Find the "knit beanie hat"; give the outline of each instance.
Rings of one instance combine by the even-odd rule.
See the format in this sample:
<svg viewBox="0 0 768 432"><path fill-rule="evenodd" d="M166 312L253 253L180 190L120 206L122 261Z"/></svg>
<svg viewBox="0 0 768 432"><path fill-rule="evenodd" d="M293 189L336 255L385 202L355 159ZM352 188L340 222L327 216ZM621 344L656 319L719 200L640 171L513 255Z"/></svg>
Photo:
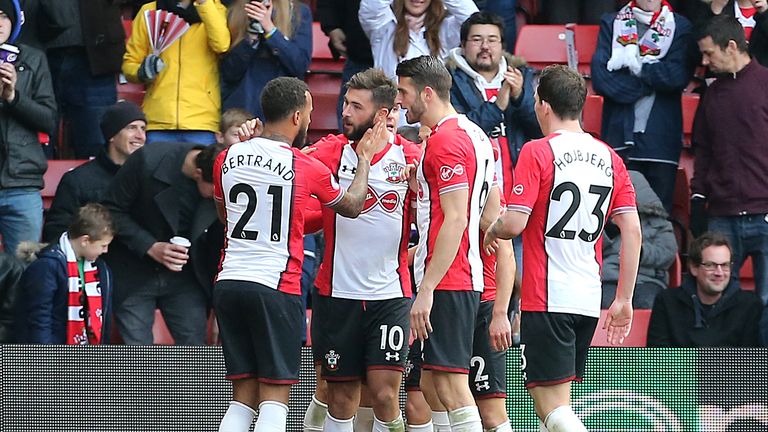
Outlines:
<svg viewBox="0 0 768 432"><path fill-rule="evenodd" d="M119 133L125 127L134 121L139 120L146 122L146 118L141 108L132 102L128 101L121 101L111 106L105 111L100 124L100 127L104 138L106 142Z"/></svg>

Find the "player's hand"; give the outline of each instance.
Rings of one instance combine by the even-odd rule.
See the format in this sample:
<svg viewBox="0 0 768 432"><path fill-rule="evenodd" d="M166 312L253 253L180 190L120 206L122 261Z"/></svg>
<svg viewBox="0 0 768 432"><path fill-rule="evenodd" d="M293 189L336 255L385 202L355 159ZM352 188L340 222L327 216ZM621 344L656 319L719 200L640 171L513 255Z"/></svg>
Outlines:
<svg viewBox="0 0 768 432"><path fill-rule="evenodd" d="M304 147L300 150L302 154L308 155L314 153L316 150L317 152L317 147L310 145Z"/></svg>
<svg viewBox="0 0 768 432"><path fill-rule="evenodd" d="M633 314L633 310L631 300L627 301L616 299L611 305L607 314L603 329L607 331L607 341L609 345L617 345L622 344L625 338L629 335L631 328Z"/></svg>
<svg viewBox="0 0 768 432"><path fill-rule="evenodd" d="M419 160L415 160L411 163L406 165L403 173L403 177L408 183L410 188L414 193L418 193L418 186L417 173L419 164Z"/></svg>
<svg viewBox="0 0 768 432"><path fill-rule="evenodd" d="M378 118L372 129L367 130L363 138L358 143L356 147L356 152L360 158L362 157L369 161L371 161L377 152L384 147L389 139L389 132L386 127L386 121Z"/></svg>
<svg viewBox="0 0 768 432"><path fill-rule="evenodd" d="M499 246L498 242L498 238L495 234L493 229L494 223L485 233L483 241L483 249L487 255L495 255L497 251Z"/></svg>
<svg viewBox="0 0 768 432"><path fill-rule="evenodd" d="M489 331L491 346L495 351L504 351L512 346L512 328L507 314L503 312L501 313L494 313L489 327Z"/></svg>
<svg viewBox="0 0 768 432"><path fill-rule="evenodd" d="M433 302L433 298L434 294L432 290L422 290L418 292L411 309L410 315L412 336L422 341L428 339L429 335L432 331L432 328L430 320L430 315Z"/></svg>
<svg viewBox="0 0 768 432"><path fill-rule="evenodd" d="M146 253L157 262L163 265L170 270L175 272L179 272L189 259L187 248L167 242L155 242Z"/></svg>
<svg viewBox="0 0 768 432"><path fill-rule="evenodd" d="M260 119L256 118L248 120L239 127L238 131L238 135L241 142L260 136L263 131L264 126Z"/></svg>

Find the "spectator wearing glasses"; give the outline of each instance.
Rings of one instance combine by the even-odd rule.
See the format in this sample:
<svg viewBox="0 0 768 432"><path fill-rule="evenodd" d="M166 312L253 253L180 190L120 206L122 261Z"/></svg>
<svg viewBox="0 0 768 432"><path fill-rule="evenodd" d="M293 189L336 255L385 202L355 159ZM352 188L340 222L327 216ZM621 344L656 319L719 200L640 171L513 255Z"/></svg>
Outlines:
<svg viewBox="0 0 768 432"><path fill-rule="evenodd" d="M763 307L759 298L752 292L741 291L731 280L732 256L731 245L723 234L708 232L693 241L689 251L689 267L690 275L685 277L681 288L662 291L656 298L649 325L647 343L649 347L754 347L759 346L758 324L761 317Z"/></svg>

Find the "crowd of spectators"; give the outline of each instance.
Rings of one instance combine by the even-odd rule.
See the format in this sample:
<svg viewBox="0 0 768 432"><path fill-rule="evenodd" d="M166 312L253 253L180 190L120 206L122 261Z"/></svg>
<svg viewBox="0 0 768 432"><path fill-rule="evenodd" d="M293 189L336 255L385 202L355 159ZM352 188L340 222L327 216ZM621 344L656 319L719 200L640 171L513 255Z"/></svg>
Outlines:
<svg viewBox="0 0 768 432"><path fill-rule="evenodd" d="M758 302L749 307L768 303L768 199L765 195L768 167L761 143L768 132L768 68L768 3L764 0L525 1L521 0L318 0L311 5L295 0L160 0L154 1L0 0L0 209L0 234L6 255L0 263L0 342L10 340L15 304L31 305L16 296L23 266L13 255L21 243L43 241L53 244L39 253L39 260L83 259L71 237L86 236L89 243L101 239L71 228L88 203L102 202L114 217L114 239L103 258L90 257L94 268L111 267L110 311L123 342L135 344L151 344L155 309L160 309L177 344L204 344L212 280L223 235L210 198L210 166L217 151L238 141L237 129L246 119L263 117L258 95L269 80L283 75L304 79L312 59L312 22L319 21L333 54L344 61L339 92L354 73L376 66L393 78L398 62L425 54L444 60L452 75L451 100L457 111L466 115L500 145L498 171L509 196L517 157L525 142L542 136L533 110L537 71L513 55L517 18L538 11L532 22L600 24L599 36L591 67L591 88L604 98L601 139L618 151L632 171L644 233L635 307L671 308L674 297L684 291L669 290L668 268L681 256L669 216L672 212L678 162L683 151L681 97L699 65L708 67L692 138L696 161L692 184L690 228L694 236L716 236L707 230L724 234L729 260L713 267L730 279L723 295L695 301L696 282L712 273L710 262L690 256L684 279L685 302L693 302L696 328L723 305L755 294L731 295L739 289L739 272L747 257L752 258ZM146 21L151 11L161 9L177 14L190 28L163 52L153 48ZM47 158L66 156L93 160L64 175L44 225L41 193ZM610 225L604 240L604 291L615 290L619 243ZM142 105L117 100L116 82L123 78L146 87ZM663 337L661 344L696 345L689 339ZM132 16L130 36L126 37L121 19ZM664 312L655 310L652 328L658 330ZM311 257L316 238L308 237L305 245ZM308 260L307 289L316 263ZM186 238L188 245L172 244L173 236ZM78 275L58 274L68 284ZM58 342L67 322L55 328ZM518 260L524 251L516 244ZM338 102L339 127L342 99Z"/></svg>

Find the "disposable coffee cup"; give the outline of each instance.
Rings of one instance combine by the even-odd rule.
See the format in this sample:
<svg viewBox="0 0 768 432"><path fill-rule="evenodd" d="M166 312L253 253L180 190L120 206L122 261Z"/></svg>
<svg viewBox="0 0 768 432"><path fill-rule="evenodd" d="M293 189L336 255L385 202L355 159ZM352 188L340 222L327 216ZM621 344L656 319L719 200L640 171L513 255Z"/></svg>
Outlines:
<svg viewBox="0 0 768 432"><path fill-rule="evenodd" d="M191 243L187 238L179 236L175 236L170 239L170 243L176 245L182 246L188 249L191 245ZM180 265L176 266L176 267L178 271L182 270L183 266Z"/></svg>
<svg viewBox="0 0 768 432"><path fill-rule="evenodd" d="M20 52L19 48L13 45L7 44L0 44L0 63L15 63L18 58Z"/></svg>

